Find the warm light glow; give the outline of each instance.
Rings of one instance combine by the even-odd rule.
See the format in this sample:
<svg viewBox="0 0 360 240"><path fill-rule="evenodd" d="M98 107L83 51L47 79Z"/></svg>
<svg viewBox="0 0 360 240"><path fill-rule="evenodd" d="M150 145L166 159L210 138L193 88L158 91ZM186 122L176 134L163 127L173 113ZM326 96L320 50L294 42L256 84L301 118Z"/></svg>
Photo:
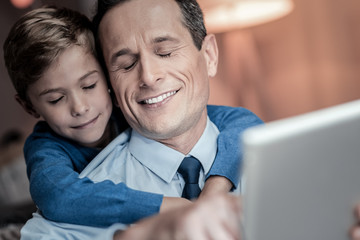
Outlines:
<svg viewBox="0 0 360 240"><path fill-rule="evenodd" d="M13 5L17 8L20 8L21 9L29 7L32 3L33 5L34 0L10 0Z"/></svg>
<svg viewBox="0 0 360 240"><path fill-rule="evenodd" d="M293 4L291 0L222 0L216 1L205 0L199 1L204 13L206 26L208 31L214 33L230 31L230 30L252 26L270 21L286 15L292 10Z"/></svg>

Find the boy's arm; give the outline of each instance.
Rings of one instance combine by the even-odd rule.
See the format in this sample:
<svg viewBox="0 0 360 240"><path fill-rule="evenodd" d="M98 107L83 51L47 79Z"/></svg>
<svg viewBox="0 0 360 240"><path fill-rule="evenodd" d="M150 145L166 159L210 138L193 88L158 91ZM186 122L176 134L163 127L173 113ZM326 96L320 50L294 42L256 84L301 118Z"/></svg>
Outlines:
<svg viewBox="0 0 360 240"><path fill-rule="evenodd" d="M162 195L133 190L129 188L124 184L115 184L110 181L105 181L94 184L89 178L79 178L79 174L74 169L74 165L61 147L55 145L48 146L48 141L44 140L42 141L33 142L33 146L41 146L43 151L25 151L25 155L28 169L28 174L30 181L30 191L33 199L44 217L53 221L100 227L109 225L119 222L127 224L135 222L143 218L150 216L159 212L163 199Z"/></svg>
<svg viewBox="0 0 360 240"><path fill-rule="evenodd" d="M216 157L212 167L207 175L207 180L203 190L202 195L210 192L221 191L228 191L232 188L236 188L239 182L239 176L242 157L242 150L240 146L241 133L246 129L252 126L263 124L263 121L253 113L246 109L238 107L237 108L233 107L208 105L207 107L209 119L216 125L220 132L218 139L218 149Z"/></svg>
<svg viewBox="0 0 360 240"><path fill-rule="evenodd" d="M217 175L213 175L207 178L207 179L200 195L199 198L202 198L206 196L211 196L215 194L219 194L228 193L232 188L233 190L233 185L231 181L227 178L223 176Z"/></svg>

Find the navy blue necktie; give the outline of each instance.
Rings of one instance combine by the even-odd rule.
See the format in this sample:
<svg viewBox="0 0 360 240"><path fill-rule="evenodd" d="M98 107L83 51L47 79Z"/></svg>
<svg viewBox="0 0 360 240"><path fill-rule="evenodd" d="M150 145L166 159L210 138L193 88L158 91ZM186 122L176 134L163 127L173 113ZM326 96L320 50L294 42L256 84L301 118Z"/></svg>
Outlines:
<svg viewBox="0 0 360 240"><path fill-rule="evenodd" d="M185 184L182 195L182 197L186 198L190 200L198 197L201 191L201 190L198 183L200 173L201 165L201 164L196 158L192 157L185 157L178 169L178 171L182 176L184 178Z"/></svg>

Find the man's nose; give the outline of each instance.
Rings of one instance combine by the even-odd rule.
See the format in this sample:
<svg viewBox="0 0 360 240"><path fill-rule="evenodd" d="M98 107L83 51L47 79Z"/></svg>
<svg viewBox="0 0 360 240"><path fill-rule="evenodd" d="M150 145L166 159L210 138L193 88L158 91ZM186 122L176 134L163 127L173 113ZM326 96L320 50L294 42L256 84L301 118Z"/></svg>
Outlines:
<svg viewBox="0 0 360 240"><path fill-rule="evenodd" d="M164 77L163 70L160 59L158 59L158 56L151 56L150 54L146 54L146 55L141 56L140 63L140 87L150 87L157 83L156 82L160 80Z"/></svg>

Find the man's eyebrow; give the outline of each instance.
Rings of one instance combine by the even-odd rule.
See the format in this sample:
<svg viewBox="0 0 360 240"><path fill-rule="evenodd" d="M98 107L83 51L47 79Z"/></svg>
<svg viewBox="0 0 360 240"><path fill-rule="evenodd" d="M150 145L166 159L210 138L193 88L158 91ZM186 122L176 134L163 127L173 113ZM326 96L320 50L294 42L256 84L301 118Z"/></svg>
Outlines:
<svg viewBox="0 0 360 240"><path fill-rule="evenodd" d="M115 62L117 58L130 53L130 49L126 48L124 48L118 51L113 54L112 53L111 59L111 63L114 63Z"/></svg>
<svg viewBox="0 0 360 240"><path fill-rule="evenodd" d="M157 37L152 41L155 45L155 43L159 43L168 41L173 42L178 42L180 41L176 38L169 36L159 36L161 37Z"/></svg>
<svg viewBox="0 0 360 240"><path fill-rule="evenodd" d="M176 43L181 42L178 39L170 36L162 36L154 38L151 42L154 44L168 41L170 42L174 42ZM124 55L131 54L131 50L128 48L123 48L113 54L112 55L110 59L111 59L111 63L117 62L116 61L116 59Z"/></svg>

